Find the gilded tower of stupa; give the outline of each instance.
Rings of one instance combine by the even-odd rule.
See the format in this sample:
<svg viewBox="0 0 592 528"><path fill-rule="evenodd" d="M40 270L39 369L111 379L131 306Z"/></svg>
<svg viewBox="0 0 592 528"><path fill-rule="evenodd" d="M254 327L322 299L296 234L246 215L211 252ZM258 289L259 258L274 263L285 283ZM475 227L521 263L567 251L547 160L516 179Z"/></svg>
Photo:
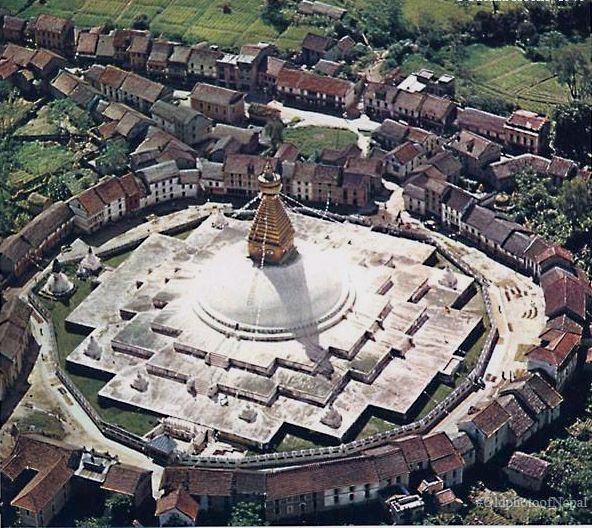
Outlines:
<svg viewBox="0 0 592 528"><path fill-rule="evenodd" d="M296 251L294 244L294 229L281 201L279 195L282 188L280 175L273 171L270 163L268 161L262 174L258 177L258 181L261 194L261 202L258 208L248 236L248 245L249 257L257 264L262 263L262 255L264 263L273 264L281 264L292 254Z"/></svg>

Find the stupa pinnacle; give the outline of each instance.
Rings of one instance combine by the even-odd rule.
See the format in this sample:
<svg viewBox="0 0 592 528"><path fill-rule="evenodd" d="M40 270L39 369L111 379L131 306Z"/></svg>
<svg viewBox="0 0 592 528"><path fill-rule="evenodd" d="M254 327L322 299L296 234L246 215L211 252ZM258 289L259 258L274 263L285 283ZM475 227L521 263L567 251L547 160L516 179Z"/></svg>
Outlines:
<svg viewBox="0 0 592 528"><path fill-rule="evenodd" d="M261 194L261 202L258 208L248 236L248 245L249 257L257 264L264 262L270 264L281 264L296 251L294 244L294 230L279 196L282 187L280 175L274 172L271 165L268 161L262 174L258 177L258 181Z"/></svg>

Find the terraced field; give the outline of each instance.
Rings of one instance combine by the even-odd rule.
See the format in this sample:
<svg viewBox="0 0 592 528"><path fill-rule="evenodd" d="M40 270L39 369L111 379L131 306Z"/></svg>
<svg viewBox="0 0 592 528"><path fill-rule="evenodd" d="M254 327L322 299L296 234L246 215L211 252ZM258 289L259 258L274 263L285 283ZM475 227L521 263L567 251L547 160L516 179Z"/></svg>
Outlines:
<svg viewBox="0 0 592 528"><path fill-rule="evenodd" d="M289 27L282 35L273 27L266 24L260 17L264 0L44 0L2 0L2 7L26 17L32 17L44 12L66 17L72 16L77 24L83 26L99 25L110 19L118 26L129 27L136 17L143 14L149 18L153 32L162 33L171 38L185 38L191 41L207 40L224 47L231 47L262 40L275 41L280 48L295 49L311 27L305 25ZM403 14L411 24L417 24L428 15L445 25L449 25L451 20L466 20L481 7L475 6L464 7L455 0L403 0ZM331 0L334 5L362 9L368 5L371 0Z"/></svg>
<svg viewBox="0 0 592 528"><path fill-rule="evenodd" d="M458 93L463 96L483 94L494 96L519 105L520 107L543 113L549 114L553 105L569 101L569 91L557 81L546 63L533 62L526 58L520 48L513 46L507 46L492 48L482 45L472 45L467 48L467 56L463 64L467 76L458 80ZM428 67L439 73L445 70L442 66L428 62L419 55L413 55L406 60L403 68L407 71L414 71L422 67Z"/></svg>

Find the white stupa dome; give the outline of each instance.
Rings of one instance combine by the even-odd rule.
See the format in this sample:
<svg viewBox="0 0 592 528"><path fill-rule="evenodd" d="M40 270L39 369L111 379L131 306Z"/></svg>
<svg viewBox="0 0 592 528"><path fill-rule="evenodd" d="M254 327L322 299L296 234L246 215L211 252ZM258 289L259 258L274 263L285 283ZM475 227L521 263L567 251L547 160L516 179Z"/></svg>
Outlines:
<svg viewBox="0 0 592 528"><path fill-rule="evenodd" d="M51 273L43 289L44 292L54 297L63 297L74 291L74 285L62 271L59 262L56 260L53 265Z"/></svg>
<svg viewBox="0 0 592 528"><path fill-rule="evenodd" d="M92 252L92 250L89 246L89 250L86 256L80 261L79 269L91 273L95 273L101 269L102 265L100 258Z"/></svg>
<svg viewBox="0 0 592 528"><path fill-rule="evenodd" d="M338 267L339 258L329 252L322 253L311 247L301 250L290 262L278 266L266 265L261 268L245 255L245 244L236 244L219 252L201 274L197 294L196 312L206 323L222 332L238 335L251 339L278 340L315 332L331 327L341 319L353 302L353 294L347 274Z"/></svg>

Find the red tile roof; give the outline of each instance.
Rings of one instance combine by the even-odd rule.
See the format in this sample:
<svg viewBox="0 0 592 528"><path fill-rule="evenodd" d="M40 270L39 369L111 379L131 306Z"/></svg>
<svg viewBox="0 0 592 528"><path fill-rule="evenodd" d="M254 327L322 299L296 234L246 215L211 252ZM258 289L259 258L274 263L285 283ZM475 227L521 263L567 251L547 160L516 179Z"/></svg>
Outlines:
<svg viewBox="0 0 592 528"><path fill-rule="evenodd" d="M504 133L504 125L506 121L506 118L473 108L466 108L459 111L457 121L459 128L464 129L479 129L484 130L488 133L495 133L498 137Z"/></svg>
<svg viewBox="0 0 592 528"><path fill-rule="evenodd" d="M302 49L306 49L316 51L314 52L322 53L326 51L333 45L334 41L329 37L308 32L304 38L301 45Z"/></svg>
<svg viewBox="0 0 592 528"><path fill-rule="evenodd" d="M131 496L134 496L142 478L146 477L150 478L152 472L138 467L120 463L111 466L108 471L105 481L101 484L102 489Z"/></svg>
<svg viewBox="0 0 592 528"><path fill-rule="evenodd" d="M426 96L424 94L408 92L404 90L399 90L394 103L398 112L401 112L402 110L406 110L415 114L418 115L422 107L422 105Z"/></svg>
<svg viewBox="0 0 592 528"><path fill-rule="evenodd" d="M509 125L535 131L540 131L543 126L548 122L547 118L532 112L524 110L516 110L507 121Z"/></svg>
<svg viewBox="0 0 592 528"><path fill-rule="evenodd" d="M510 421L510 415L497 401L493 401L473 418L472 417L472 422L483 432L486 437L491 437L502 427Z"/></svg>
<svg viewBox="0 0 592 528"><path fill-rule="evenodd" d="M437 122L444 123L446 119L454 110L456 106L451 100L439 97L427 93L421 107L420 115L424 118Z"/></svg>
<svg viewBox="0 0 592 528"><path fill-rule="evenodd" d="M117 178L113 177L105 180L96 185L94 188L96 192L105 204L110 204L119 200L125 198L125 193Z"/></svg>
<svg viewBox="0 0 592 528"><path fill-rule="evenodd" d="M41 512L68 483L74 473L73 469L69 468L64 457L62 457L57 460L49 464L40 471L33 478L17 495L11 502L11 506L20 508L36 514Z"/></svg>
<svg viewBox="0 0 592 528"><path fill-rule="evenodd" d="M21 68L10 60L6 59L0 59L0 80L5 80L10 78L15 73Z"/></svg>
<svg viewBox="0 0 592 528"><path fill-rule="evenodd" d="M398 146L389 153L389 157L393 157L399 164L404 165L408 163L417 157L423 154L423 149L418 145L410 141L406 141L406 142Z"/></svg>
<svg viewBox="0 0 592 528"><path fill-rule="evenodd" d="M581 336L577 334L567 333L563 333L555 330L551 330L542 336L544 340L546 335L551 337L551 341L544 341L542 345L532 349L527 353L528 361L533 360L542 361L557 367L561 367L567 360L572 358L576 348L581 343ZM557 333L560 335L555 335Z"/></svg>
<svg viewBox="0 0 592 528"><path fill-rule="evenodd" d="M583 321L586 317L586 287L580 280L566 275L548 286L544 289L545 303L545 315L552 317L568 312L578 317Z"/></svg>
<svg viewBox="0 0 592 528"><path fill-rule="evenodd" d="M354 87L353 83L344 80L331 77L323 76L308 72L297 70L283 69L279 72L277 80L278 88L290 88L338 97L345 97Z"/></svg>
<svg viewBox="0 0 592 528"><path fill-rule="evenodd" d="M102 84L116 89L120 88L122 84L128 75L128 72L114 66L108 65L103 71L100 76L99 81Z"/></svg>
<svg viewBox="0 0 592 528"><path fill-rule="evenodd" d="M398 440L395 443L402 451L407 462L410 466L419 462L426 462L430 459L423 441L420 436L412 436Z"/></svg>
<svg viewBox="0 0 592 528"><path fill-rule="evenodd" d="M193 496L203 495L218 496L231 496L232 492L233 476L233 472L228 470L206 469L182 466L169 466L164 469L161 485L161 489L172 489L183 487Z"/></svg>
<svg viewBox="0 0 592 528"><path fill-rule="evenodd" d="M517 451L512 456L507 466L507 468L535 479L542 479L546 475L549 465L549 463L537 457L522 452Z"/></svg>
<svg viewBox="0 0 592 528"><path fill-rule="evenodd" d="M569 263L573 263L573 257L571 252L559 245L555 244L548 247L536 256L534 260L538 264L540 264L551 258L556 256L565 260L569 262Z"/></svg>
<svg viewBox="0 0 592 528"><path fill-rule="evenodd" d="M461 470L464 466L464 461L462 457L456 452L445 456L436 460L433 460L430 462L433 472L440 476L455 470Z"/></svg>
<svg viewBox="0 0 592 528"><path fill-rule="evenodd" d="M142 100L153 103L161 96L165 88L161 83L155 82L134 73L129 73L121 85L121 89L129 94L137 97Z"/></svg>
<svg viewBox="0 0 592 528"><path fill-rule="evenodd" d="M66 31L72 24L71 20L58 17L52 15L42 14L37 17L35 24L35 29L37 30L50 32L55 33L62 33Z"/></svg>
<svg viewBox="0 0 592 528"><path fill-rule="evenodd" d="M241 92L205 83L197 83L194 87L191 93L191 98L205 103L221 105L229 105L237 103L244 98L244 94Z"/></svg>
<svg viewBox="0 0 592 528"><path fill-rule="evenodd" d="M96 50L99 35L95 33L85 32L80 32L79 36L76 50L77 54L88 55L94 55Z"/></svg>
<svg viewBox="0 0 592 528"><path fill-rule="evenodd" d="M104 210L105 205L100 198L93 188L91 188L77 195L76 197L85 211L86 211L89 216L93 216Z"/></svg>
<svg viewBox="0 0 592 528"><path fill-rule="evenodd" d="M171 510L176 509L184 514L195 522L197 518L199 510L199 505L191 496L187 491L180 487L175 490L162 497L157 500L155 515L159 516Z"/></svg>
<svg viewBox="0 0 592 528"><path fill-rule="evenodd" d="M431 460L435 460L442 457L455 453L456 451L452 442L445 432L441 432L428 436L424 437L424 445Z"/></svg>
<svg viewBox="0 0 592 528"><path fill-rule="evenodd" d="M28 49L11 43L6 45L1 57L12 60L16 64L22 67L27 67L30 61L35 53L35 50Z"/></svg>

